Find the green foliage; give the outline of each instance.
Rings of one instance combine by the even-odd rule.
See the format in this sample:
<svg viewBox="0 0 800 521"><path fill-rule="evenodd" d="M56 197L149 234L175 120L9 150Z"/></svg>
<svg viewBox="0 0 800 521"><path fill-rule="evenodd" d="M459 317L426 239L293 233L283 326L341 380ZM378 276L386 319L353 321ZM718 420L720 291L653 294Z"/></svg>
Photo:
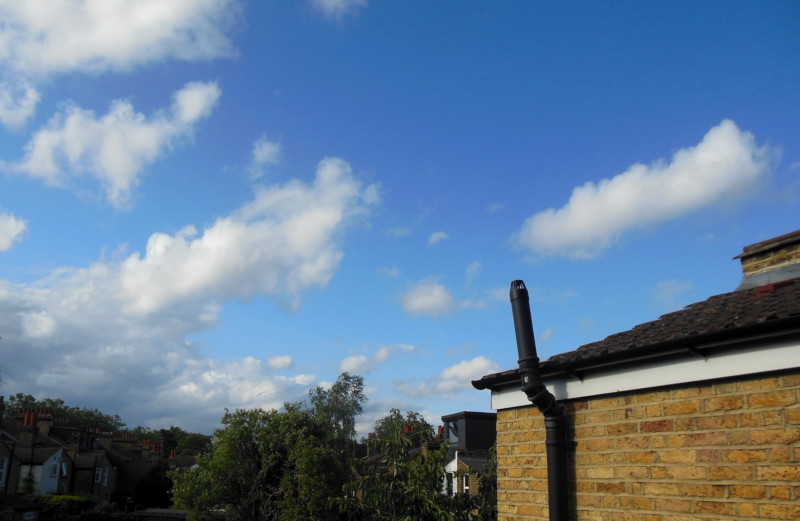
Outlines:
<svg viewBox="0 0 800 521"><path fill-rule="evenodd" d="M378 438L389 438L394 432L401 431L404 425L409 425L413 427L415 433L427 433L427 438L423 441L428 441L433 435L433 428L424 418L421 414L413 411L408 411L404 417L397 408L392 408L387 416L375 422L375 432Z"/></svg>
<svg viewBox="0 0 800 521"><path fill-rule="evenodd" d="M489 458L483 473L479 475L479 485L478 494L476 500L479 517L480 521L496 521L498 516L497 509L497 457L496 448L494 445L489 452Z"/></svg>
<svg viewBox="0 0 800 521"><path fill-rule="evenodd" d="M40 519L45 520L54 520L65 519L67 516L79 514L84 511L90 510L96 503L93 499L81 496L63 495L26 495L25 499L37 505L42 509Z"/></svg>
<svg viewBox="0 0 800 521"><path fill-rule="evenodd" d="M194 519L201 519L210 511L224 509L233 520L319 520L336 519L336 513L328 506L327 497L339 494L346 474L340 456L327 441L324 427L311 412L303 409L299 404L286 404L286 412L255 410L238 410L226 413L222 420L224 427L215 432L211 452L198 458L198 467L184 473L171 474L174 483L173 496L175 507L191 510Z"/></svg>
<svg viewBox="0 0 800 521"><path fill-rule="evenodd" d="M351 520L380 521L456 521L450 509L450 500L442 491L447 453L447 443L437 446L425 446L430 435L424 431L408 434L403 432L401 422L387 422L388 429L384 437L369 441L371 458L361 464L358 478L344 486L345 497L332 500Z"/></svg>
<svg viewBox="0 0 800 521"><path fill-rule="evenodd" d="M329 427L329 432L335 439L355 441L355 419L363 410L363 404L367 399L363 392L363 377L343 372L332 386L327 390L319 386L309 391L309 396L314 416L323 424Z"/></svg>
<svg viewBox="0 0 800 521"><path fill-rule="evenodd" d="M49 409L54 416L67 419L76 424L88 427L95 427L105 431L115 431L123 428L125 424L118 415L108 415L96 409L91 409L73 406L69 406L61 399L45 398L37 401L33 396L22 393L17 393L9 397L6 414L16 414L26 409L35 409L40 408Z"/></svg>
<svg viewBox="0 0 800 521"><path fill-rule="evenodd" d="M209 436L197 433L184 433L186 434L178 439L176 450L179 455L191 455L195 456L207 452L211 446L211 436Z"/></svg>

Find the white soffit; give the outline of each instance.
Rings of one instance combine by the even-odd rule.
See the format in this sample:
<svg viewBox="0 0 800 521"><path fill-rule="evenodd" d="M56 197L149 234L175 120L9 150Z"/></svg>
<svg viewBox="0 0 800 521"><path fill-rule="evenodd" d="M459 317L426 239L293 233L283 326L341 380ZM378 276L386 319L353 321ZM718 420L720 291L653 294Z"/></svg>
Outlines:
<svg viewBox="0 0 800 521"><path fill-rule="evenodd" d="M566 375L544 380L546 387L559 400L579 399L593 396L667 386L693 383L723 378L749 375L795 368L800 368L800 344L794 341L774 344L768 347L719 353L706 358L698 356L690 359L680 356L672 360L666 359L624 367L611 367L594 371L586 375L582 380ZM492 409L498 410L531 405L517 382L492 391L491 402Z"/></svg>

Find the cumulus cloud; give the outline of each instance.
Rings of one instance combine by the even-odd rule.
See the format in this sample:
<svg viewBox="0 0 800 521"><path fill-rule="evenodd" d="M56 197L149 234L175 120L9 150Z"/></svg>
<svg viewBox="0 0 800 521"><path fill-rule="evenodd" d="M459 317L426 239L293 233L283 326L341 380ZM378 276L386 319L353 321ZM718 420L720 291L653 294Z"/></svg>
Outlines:
<svg viewBox="0 0 800 521"><path fill-rule="evenodd" d="M428 315L434 317L452 312L457 304L456 300L446 288L441 284L434 280L424 280L413 287L403 296L402 301L405 312L411 315Z"/></svg>
<svg viewBox="0 0 800 521"><path fill-rule="evenodd" d="M111 261L102 259L86 267L62 268L31 284L17 284L0 280L0 355L4 369L4 386L43 396L58 396L70 402L93 404L99 395L104 397L103 409L119 412L125 420L167 426L178 410L182 415L181 426L188 429L206 429L216 423L225 407L280 407L284 401L301 396L315 377L305 374L278 376L272 371L290 369L292 357L276 355L265 360L251 357L222 361L206 357L187 337L216 326L221 306L228 299L258 295L297 302L307 288L324 286L334 274L341 259L343 234L377 201L374 187L361 185L344 160L328 158L320 162L313 184L295 181L259 189L252 201L198 233L191 226L175 234L153 233L145 251Z"/></svg>
<svg viewBox="0 0 800 521"><path fill-rule="evenodd" d="M310 186L295 180L282 186L258 188L255 199L232 215L218 219L200 234L192 225L173 235L161 233L153 234L148 241L144 255L133 254L122 263L119 278L119 285L127 300L127 309L139 313L151 313L183 301L197 299L225 299L260 294L284 297L294 306L300 293L311 287L324 287L333 276L343 256L338 241L340 232L349 218L364 212L377 201L374 186L364 188L353 175L350 165L341 159L327 158L318 165L316 178Z"/></svg>
<svg viewBox="0 0 800 521"><path fill-rule="evenodd" d="M449 237L447 233L440 231L431 234L428 239L428 245L431 246L437 244L442 241L447 240Z"/></svg>
<svg viewBox="0 0 800 521"><path fill-rule="evenodd" d="M268 365L273 369L277 370L288 369L292 367L293 363L293 358L288 355L282 355L280 356L275 356L268 359Z"/></svg>
<svg viewBox="0 0 800 521"><path fill-rule="evenodd" d="M22 235L27 228L27 224L25 221L20 219L9 213L0 213L0 252L9 250L13 245Z"/></svg>
<svg viewBox="0 0 800 521"><path fill-rule="evenodd" d="M160 111L150 117L137 113L129 101L117 100L112 103L107 114L99 118L91 111L70 104L50 120L46 126L37 132L26 146L25 158L16 163L2 165L3 169L36 177L54 186L63 186L79 177L88 176L101 184L109 203L118 208L124 208L128 203L129 192L137 185L144 168L154 161L179 139L191 136L195 124L211 113L221 93L216 83L192 82L176 92L169 110Z"/></svg>
<svg viewBox="0 0 800 521"><path fill-rule="evenodd" d="M398 392L416 398L427 397L433 395L453 395L465 390L472 389L471 382L487 374L494 373L500 370L498 364L484 356L479 356L469 360L465 360L446 368L435 378L423 381L408 380L394 382L394 389Z"/></svg>
<svg viewBox="0 0 800 521"><path fill-rule="evenodd" d="M415 346L406 344L380 346L371 357L362 354L348 357L342 360L339 369L342 372L359 373L367 373L372 371L378 366L386 362L393 356L399 353L410 353L419 352Z"/></svg>
<svg viewBox="0 0 800 521"><path fill-rule="evenodd" d="M355 13L367 6L367 0L312 0L314 6L326 16L333 18L339 19L346 15Z"/></svg>
<svg viewBox="0 0 800 521"><path fill-rule="evenodd" d="M625 232L673 219L707 206L744 197L765 178L770 169L771 151L765 147L758 147L752 134L740 130L733 121L725 120L706 134L698 145L676 151L670 162L658 161L650 165L636 164L617 176L596 183L590 182L575 188L567 204L558 209L547 209L528 218L514 238L517 245L543 255L561 255L576 258L593 258L610 246Z"/></svg>
<svg viewBox="0 0 800 521"><path fill-rule="evenodd" d="M267 167L280 163L282 148L281 143L271 141L265 136L261 136L253 145L251 161L249 169L250 173L253 178L258 178L262 176Z"/></svg>
<svg viewBox="0 0 800 521"><path fill-rule="evenodd" d="M193 61L233 56L235 51L227 35L241 11L239 0L112 0L0 0L0 70L6 79L0 87L0 122L10 126L19 126L32 114L39 97L35 85L49 76L70 72L102 73L109 71L128 71L140 66L169 59Z"/></svg>

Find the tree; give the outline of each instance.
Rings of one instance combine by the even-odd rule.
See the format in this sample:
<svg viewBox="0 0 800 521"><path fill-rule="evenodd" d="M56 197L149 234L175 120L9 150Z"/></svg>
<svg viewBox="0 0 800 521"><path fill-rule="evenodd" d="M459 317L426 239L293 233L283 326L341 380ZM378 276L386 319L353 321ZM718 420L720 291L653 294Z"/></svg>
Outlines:
<svg viewBox="0 0 800 521"><path fill-rule="evenodd" d="M8 414L17 414L27 409L47 409L55 416L67 419L76 424L98 428L104 431L117 431L126 425L118 415L108 415L96 409L91 409L67 405L62 399L45 398L39 401L34 396L21 393L17 393L9 397L7 408Z"/></svg>
<svg viewBox="0 0 800 521"><path fill-rule="evenodd" d="M339 376L334 384L327 390L320 386L309 391L309 396L314 416L321 422L329 427L332 435L339 440L354 441L356 433L355 428L355 419L363 410L363 404L367 399L363 392L363 377L343 372Z"/></svg>
<svg viewBox="0 0 800 521"><path fill-rule="evenodd" d="M492 446L489 452L489 458L483 472L479 476L479 486L477 498L477 507L480 521L497 521L497 456L496 447Z"/></svg>
<svg viewBox="0 0 800 521"><path fill-rule="evenodd" d="M433 432L433 428L424 418L420 413L412 411L408 411L404 417L397 408L392 408L387 416L376 421L375 426L375 433L378 438L387 438L399 429L402 431L403 426L408 425L412 427L414 432L421 432L428 433L432 438Z"/></svg>
<svg viewBox="0 0 800 521"><path fill-rule="evenodd" d="M388 421L385 436L369 441L372 457L361 462L359 472L360 476L344 486L346 496L333 500L350 519L362 521L456 521L451 509L451 500L441 492L445 471L444 465L447 457L447 443L437 444L428 443L430 436L424 431L405 433L400 422Z"/></svg>
<svg viewBox="0 0 800 521"><path fill-rule="evenodd" d="M318 521L338 518L336 512L327 499L341 494L341 488L346 477L339 454L331 445L325 431L326 427L312 412L298 404L286 404L284 412L258 410L246 410L226 411L222 421L224 427L216 431L213 437L211 451L199 457L197 467L187 472L170 474L174 482L173 497L175 506L190 510L194 519L199 519L212 510L224 508L232 519L252 521L271 520L291 521L298 520Z"/></svg>

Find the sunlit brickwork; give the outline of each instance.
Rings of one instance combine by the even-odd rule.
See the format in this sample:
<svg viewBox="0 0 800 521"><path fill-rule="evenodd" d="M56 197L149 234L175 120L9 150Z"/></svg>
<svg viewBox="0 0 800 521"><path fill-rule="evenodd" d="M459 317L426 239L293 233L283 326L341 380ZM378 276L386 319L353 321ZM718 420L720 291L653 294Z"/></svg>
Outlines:
<svg viewBox="0 0 800 521"><path fill-rule="evenodd" d="M571 518L583 521L697 521L770 519L792 521L800 520L800 370L788 373L590 399L565 403L574 440ZM544 441L544 417L533 407L498 411L497 429L499 521L548 519L547 472Z"/></svg>

